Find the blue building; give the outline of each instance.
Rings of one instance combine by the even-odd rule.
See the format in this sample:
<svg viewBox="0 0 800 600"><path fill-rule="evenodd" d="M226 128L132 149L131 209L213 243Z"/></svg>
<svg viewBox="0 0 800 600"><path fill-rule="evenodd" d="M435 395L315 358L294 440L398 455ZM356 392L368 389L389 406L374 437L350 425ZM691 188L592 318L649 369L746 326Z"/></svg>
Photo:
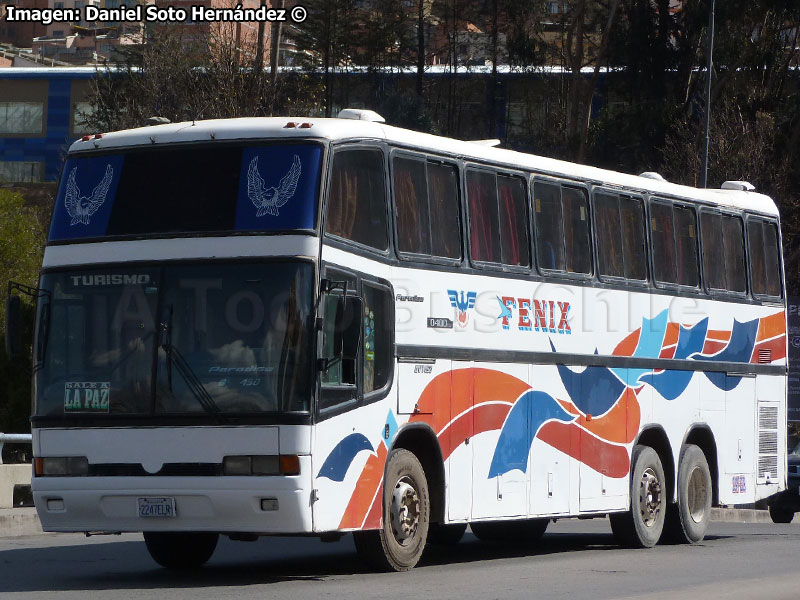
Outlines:
<svg viewBox="0 0 800 600"><path fill-rule="evenodd" d="M0 181L27 182L57 180L66 150L75 139L87 133L82 128L79 114L88 108L86 101L92 80L96 74L94 67L76 67L72 68L0 68Z"/></svg>

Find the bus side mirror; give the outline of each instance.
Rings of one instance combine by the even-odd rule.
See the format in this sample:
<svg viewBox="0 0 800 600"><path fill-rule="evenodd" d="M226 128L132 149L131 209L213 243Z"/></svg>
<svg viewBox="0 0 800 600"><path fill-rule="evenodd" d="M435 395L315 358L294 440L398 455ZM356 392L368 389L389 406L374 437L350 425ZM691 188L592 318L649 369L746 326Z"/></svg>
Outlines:
<svg viewBox="0 0 800 600"><path fill-rule="evenodd" d="M363 300L359 297L347 296L342 299L337 307L334 347L338 352L342 360L353 360L357 359L361 333L361 315L363 311Z"/></svg>
<svg viewBox="0 0 800 600"><path fill-rule="evenodd" d="M19 296L9 295L6 300L5 341L5 348L6 354L10 357L15 357L20 355L22 351L22 330L21 307L21 301Z"/></svg>

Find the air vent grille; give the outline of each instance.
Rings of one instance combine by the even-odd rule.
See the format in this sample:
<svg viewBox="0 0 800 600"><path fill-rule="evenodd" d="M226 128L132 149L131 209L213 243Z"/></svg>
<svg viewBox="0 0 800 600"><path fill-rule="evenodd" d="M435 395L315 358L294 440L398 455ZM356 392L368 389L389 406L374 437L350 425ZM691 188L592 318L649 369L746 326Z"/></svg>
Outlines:
<svg viewBox="0 0 800 600"><path fill-rule="evenodd" d="M757 479L758 483L778 482L779 478L778 465L778 427L779 413L777 404L758 402L758 421L759 425L758 436L758 454Z"/></svg>

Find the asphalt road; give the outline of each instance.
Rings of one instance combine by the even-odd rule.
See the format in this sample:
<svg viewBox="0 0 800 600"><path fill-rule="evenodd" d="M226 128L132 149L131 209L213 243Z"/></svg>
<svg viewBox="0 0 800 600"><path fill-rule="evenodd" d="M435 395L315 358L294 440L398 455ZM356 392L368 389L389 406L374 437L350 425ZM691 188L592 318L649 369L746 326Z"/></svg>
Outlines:
<svg viewBox="0 0 800 600"><path fill-rule="evenodd" d="M63 534L0 539L0 597L9 598L200 599L250 598L291 599L316 598L358 600L362 598L437 599L549 598L593 599L665 598L730 599L796 599L800 590L800 524L779 525L711 522L707 539L700 545L659 546L650 550L626 550L614 545L607 520L569 521L552 524L543 539L532 548L480 542L468 533L460 544L446 549L430 548L419 567L408 573L371 573L357 560L350 535L335 544L300 538L262 538L256 542L232 542L223 537L209 564L202 570L174 574L153 564L139 535L91 537Z"/></svg>

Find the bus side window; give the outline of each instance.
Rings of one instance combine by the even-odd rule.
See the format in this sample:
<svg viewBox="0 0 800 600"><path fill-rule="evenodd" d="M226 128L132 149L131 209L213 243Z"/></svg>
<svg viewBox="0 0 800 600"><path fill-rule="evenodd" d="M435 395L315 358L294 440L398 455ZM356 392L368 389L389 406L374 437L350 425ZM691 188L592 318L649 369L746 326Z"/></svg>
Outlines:
<svg viewBox="0 0 800 600"><path fill-rule="evenodd" d="M621 236L622 232L620 224L619 199L618 195L605 192L594 193L595 225L597 235L598 255L598 274L613 277L625 277L624 259Z"/></svg>
<svg viewBox="0 0 800 600"><path fill-rule="evenodd" d="M565 257L565 270L570 273L578 273L587 274L591 272L591 252L588 201L585 191L577 188L563 187L562 192Z"/></svg>
<svg viewBox="0 0 800 600"><path fill-rule="evenodd" d="M777 229L774 224L752 219L747 222L748 239L750 254L749 258L753 293L756 295L781 297L781 288Z"/></svg>
<svg viewBox="0 0 800 600"><path fill-rule="evenodd" d="M393 170L393 185L396 210L398 238L398 251L417 254L430 254L430 231L428 197L426 178L425 163L420 160L405 158L394 158L392 166Z"/></svg>
<svg viewBox="0 0 800 600"><path fill-rule="evenodd" d="M383 251L388 250L388 235L383 155L381 151L369 149L339 150L334 154L325 228L326 233L341 237Z"/></svg>
<svg viewBox="0 0 800 600"><path fill-rule="evenodd" d="M740 293L746 293L746 273L744 257L744 239L741 218L733 216L722 216L722 226L725 256L725 265L727 290Z"/></svg>
<svg viewBox="0 0 800 600"><path fill-rule="evenodd" d="M673 222L672 207L666 204L653 202L651 206L651 226L653 250L654 276L657 281L668 283L677 283L677 271L675 261L675 240Z"/></svg>
<svg viewBox="0 0 800 600"><path fill-rule="evenodd" d="M704 278L707 290L727 290L726 280L725 257L721 214L703 211L700 216L703 251Z"/></svg>
<svg viewBox="0 0 800 600"><path fill-rule="evenodd" d="M501 242L502 263L505 265L526 267L530 266L530 253L528 231L527 197L524 180L518 177L498 175L497 180Z"/></svg>
<svg viewBox="0 0 800 600"><path fill-rule="evenodd" d="M496 176L492 173L481 171L467 171L467 186L469 206L469 221L470 245L473 261L499 263L501 259L499 243L500 237L497 209L497 197Z"/></svg>
<svg viewBox="0 0 800 600"><path fill-rule="evenodd" d="M433 256L455 259L460 259L462 255L459 193L457 170L451 165L428 162L427 167L431 230L436 233L431 238L431 252Z"/></svg>
<svg viewBox="0 0 800 600"><path fill-rule="evenodd" d="M392 363L392 325L394 321L390 294L387 288L364 282L363 287L364 304L363 327L363 355L364 359L363 376L363 391L365 395L382 388L388 384L391 373Z"/></svg>
<svg viewBox="0 0 800 600"><path fill-rule="evenodd" d="M623 254L626 278L643 281L647 279L647 257L645 228L644 207L641 199L629 197L620 197L620 214L622 234Z"/></svg>
<svg viewBox="0 0 800 600"><path fill-rule="evenodd" d="M537 257L539 266L546 270L564 270L564 235L562 223L561 189L559 185L539 181L534 182L535 237L537 242Z"/></svg>
<svg viewBox="0 0 800 600"><path fill-rule="evenodd" d="M699 286L699 280L696 215L693 208L678 205L674 205L677 258L678 278L677 284L695 287Z"/></svg>

